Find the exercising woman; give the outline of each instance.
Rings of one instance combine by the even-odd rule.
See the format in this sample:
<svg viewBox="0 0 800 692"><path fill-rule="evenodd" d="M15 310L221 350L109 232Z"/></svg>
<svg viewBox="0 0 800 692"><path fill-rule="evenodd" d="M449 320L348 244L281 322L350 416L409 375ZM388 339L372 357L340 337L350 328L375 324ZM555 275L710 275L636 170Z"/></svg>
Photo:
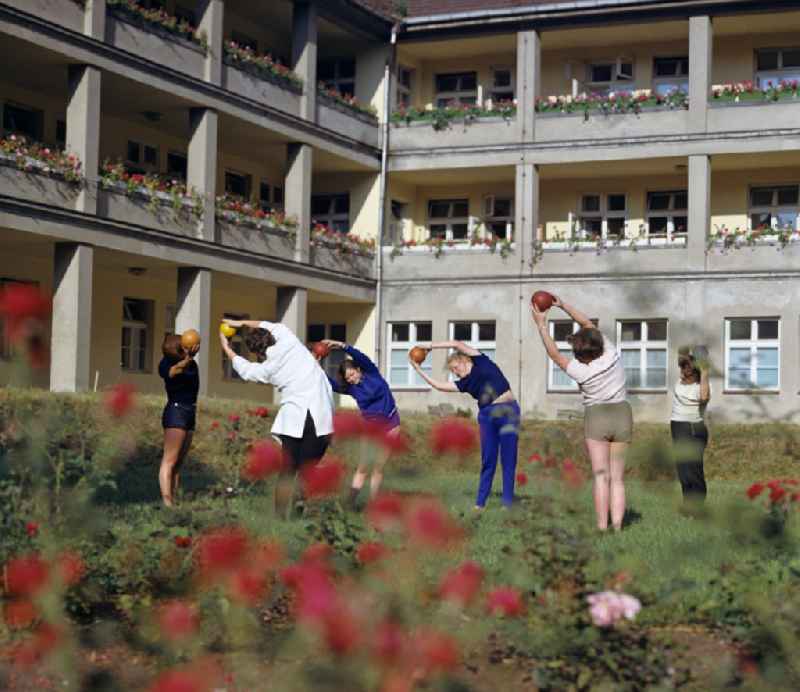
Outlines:
<svg viewBox="0 0 800 692"><path fill-rule="evenodd" d="M597 526L602 532L607 529L610 509L612 526L617 530L621 530L625 509L624 466L626 448L632 437L632 410L626 399L625 375L618 350L594 325L583 313L554 297L553 303L569 315L581 328L570 338L574 356L571 360L561 353L549 333L546 314L532 304L532 316L549 357L577 383L583 397L585 442L591 462L594 482L593 487Z"/></svg>
<svg viewBox="0 0 800 692"><path fill-rule="evenodd" d="M428 349L454 349L447 359L447 367L457 379L453 382L444 382L431 379L413 359L409 359L419 375L432 387L439 391L469 393L478 403L478 417L481 445L481 469L475 509L483 510L489 497L497 465L498 450L502 469L503 485L502 500L504 507L509 508L513 504L520 418L520 408L507 380L497 365L488 357L477 350L459 341L432 342Z"/></svg>
<svg viewBox="0 0 800 692"><path fill-rule="evenodd" d="M281 324L264 321L245 321L225 319L225 323L234 328L247 327L244 342L250 352L255 355L257 363L247 360L232 350L226 337L220 333L221 349L231 361L234 369L243 380L276 386L280 393L280 407L271 430L272 434L280 440L289 465L280 476L275 491L275 508L282 516L288 510L293 492L294 477L304 465L321 459L327 449L333 429L333 400L331 388L326 376L306 347L289 328Z"/></svg>
<svg viewBox="0 0 800 692"><path fill-rule="evenodd" d="M181 338L177 335L167 335L162 345L163 358L159 364L158 371L164 382L168 399L162 415L162 426L164 430L164 446L162 459L159 471L159 484L164 506L172 508L179 481L179 471L190 447L196 422L196 404L199 387L199 372L193 357L199 352L200 345L195 346L187 352L181 345Z"/></svg>
<svg viewBox="0 0 800 692"><path fill-rule="evenodd" d="M703 461L704 453L708 440L708 432L704 422L704 413L710 398L710 388L707 363L704 358L697 358L689 352L679 354L678 364L680 371L680 380L676 383L673 391L672 410L670 425L677 466L677 473L682 489L684 500L696 500L701 502L705 499L707 490L704 475Z"/></svg>
<svg viewBox="0 0 800 692"><path fill-rule="evenodd" d="M386 435L400 435L400 418L391 389L374 363L362 352L342 342L333 340L323 340L331 349L342 349L349 357L341 363L337 379L329 378L333 391L354 397L364 419L383 428ZM381 450L372 467L370 482L370 494L372 498L378 494L383 478L384 467L389 455L388 450ZM365 483L368 471L366 460L362 459L355 473L352 481L349 501L351 506L355 505L358 496Z"/></svg>

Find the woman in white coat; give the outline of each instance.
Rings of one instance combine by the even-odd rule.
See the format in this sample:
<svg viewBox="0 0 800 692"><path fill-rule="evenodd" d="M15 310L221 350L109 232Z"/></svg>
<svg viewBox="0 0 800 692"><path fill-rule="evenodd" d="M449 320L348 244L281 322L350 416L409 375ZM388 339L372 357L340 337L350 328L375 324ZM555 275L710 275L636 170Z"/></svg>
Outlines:
<svg viewBox="0 0 800 692"><path fill-rule="evenodd" d="M244 381L275 385L280 394L280 407L271 430L272 434L281 441L286 459L286 467L276 486L275 502L278 513L285 513L293 492L293 478L303 465L319 460L327 450L333 430L333 418L334 406L332 390L327 377L307 348L287 326L265 321L245 321L225 319L225 323L234 328L247 328L244 338L245 345L256 358L256 362L249 361L232 350L226 337L220 333L222 350L232 363L232 367Z"/></svg>

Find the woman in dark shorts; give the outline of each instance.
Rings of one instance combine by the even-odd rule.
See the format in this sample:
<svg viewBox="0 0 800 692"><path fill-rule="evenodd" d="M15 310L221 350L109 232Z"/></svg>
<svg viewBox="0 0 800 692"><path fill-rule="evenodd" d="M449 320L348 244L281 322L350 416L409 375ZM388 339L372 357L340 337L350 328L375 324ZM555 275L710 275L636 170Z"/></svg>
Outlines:
<svg viewBox="0 0 800 692"><path fill-rule="evenodd" d="M157 370L164 381L168 399L162 415L162 426L164 430L164 449L159 474L159 483L164 506L172 507L174 503L174 496L178 486L180 468L189 450L195 428L196 404L199 387L199 373L194 357L200 349L198 344L188 352L183 349L179 335L167 335L162 346L163 357Z"/></svg>
<svg viewBox="0 0 800 692"><path fill-rule="evenodd" d="M520 421L520 408L507 380L500 369L488 356L460 341L446 341L430 343L429 349L445 348L455 350L447 359L448 370L457 378L454 382L443 382L431 379L409 355L409 360L422 378L431 386L439 391L469 393L478 403L478 420L481 444L481 471L475 506L475 510L483 510L488 500L497 466L499 451L503 481L502 501L505 508L510 508L513 502L518 449L518 437Z"/></svg>
<svg viewBox="0 0 800 692"><path fill-rule="evenodd" d="M532 314L548 356L577 383L583 397L585 443L591 462L594 482L593 487L597 526L602 532L608 528L609 509L614 530L621 530L625 511L624 465L626 449L632 438L633 419L631 407L627 400L625 375L618 350L595 326L591 320L575 308L554 297L554 304L565 312L581 327L571 338L574 358L570 359L560 351L549 333L546 314L532 304Z"/></svg>

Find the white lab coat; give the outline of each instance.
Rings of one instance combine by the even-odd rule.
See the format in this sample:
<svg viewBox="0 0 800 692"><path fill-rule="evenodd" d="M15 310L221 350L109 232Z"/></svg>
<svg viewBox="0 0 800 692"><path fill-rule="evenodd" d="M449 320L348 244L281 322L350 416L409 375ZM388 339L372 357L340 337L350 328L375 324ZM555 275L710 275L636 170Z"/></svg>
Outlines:
<svg viewBox="0 0 800 692"><path fill-rule="evenodd" d="M241 356L236 356L231 364L242 380L275 385L281 394L280 407L271 431L273 435L285 435L295 438L302 438L307 412L311 414L318 436L332 434L334 405L332 389L325 373L306 347L289 328L279 323L261 322L260 327L269 330L277 342L266 351L266 361L259 363L251 362Z"/></svg>

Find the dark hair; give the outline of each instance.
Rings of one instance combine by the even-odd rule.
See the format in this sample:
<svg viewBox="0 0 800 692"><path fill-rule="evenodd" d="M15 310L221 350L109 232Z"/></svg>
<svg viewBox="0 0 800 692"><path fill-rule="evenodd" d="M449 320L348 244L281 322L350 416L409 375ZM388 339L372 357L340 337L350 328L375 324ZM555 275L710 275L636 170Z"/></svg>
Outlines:
<svg viewBox="0 0 800 692"><path fill-rule="evenodd" d="M596 327L583 327L566 340L572 345L573 352L575 356L579 361L588 363L602 355L604 350L602 333Z"/></svg>
<svg viewBox="0 0 800 692"><path fill-rule="evenodd" d="M680 354L678 360L678 365L680 369L682 369L687 366L691 366L693 373L693 378L698 381L701 379L701 375L700 371L695 362L695 358L689 354Z"/></svg>
<svg viewBox="0 0 800 692"><path fill-rule="evenodd" d="M276 341L273 335L268 330L261 328L247 329L244 335L244 342L248 350L255 355L259 362L266 361L266 353L267 349L274 345Z"/></svg>
<svg viewBox="0 0 800 692"><path fill-rule="evenodd" d="M348 388L349 384L346 379L346 372L353 369L361 371L361 369L351 358L347 358L341 362L339 366L337 376L341 385Z"/></svg>
<svg viewBox="0 0 800 692"><path fill-rule="evenodd" d="M183 356L183 348L181 344L181 338L179 335L171 334L167 334L162 344L162 351L163 355L173 361L179 361Z"/></svg>

